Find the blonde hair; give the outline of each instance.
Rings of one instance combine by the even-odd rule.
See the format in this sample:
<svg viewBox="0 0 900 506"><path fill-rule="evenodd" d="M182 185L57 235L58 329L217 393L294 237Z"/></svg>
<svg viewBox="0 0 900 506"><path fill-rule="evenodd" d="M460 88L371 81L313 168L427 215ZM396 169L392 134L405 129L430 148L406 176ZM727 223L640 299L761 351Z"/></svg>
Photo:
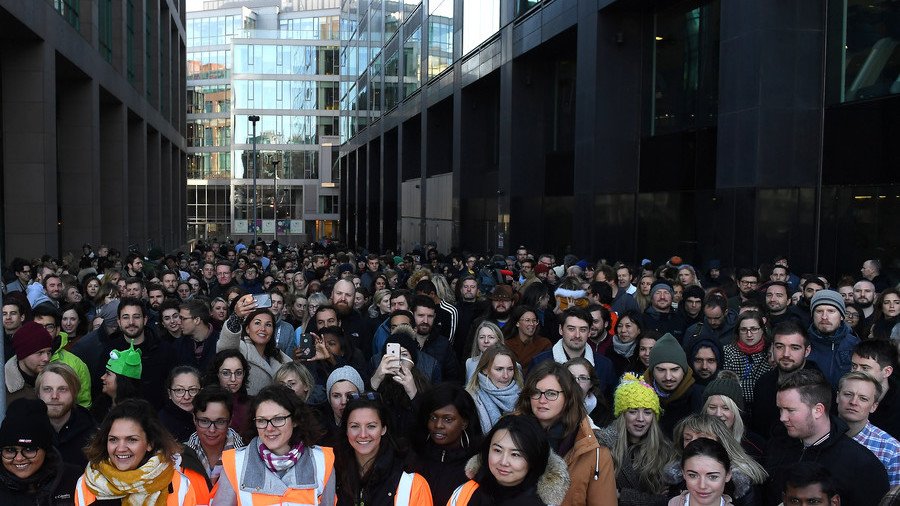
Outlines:
<svg viewBox="0 0 900 506"><path fill-rule="evenodd" d="M470 392L475 397L476 393L479 389L479 382L478 375L484 373L484 371L492 365L497 356L506 356L510 358L514 367L513 380L521 389L524 382L521 370L518 366L515 354L503 344L495 344L482 353L475 370L477 374L473 374L469 382L466 386L466 390Z"/></svg>
<svg viewBox="0 0 900 506"><path fill-rule="evenodd" d="M722 421L716 417L703 413L695 413L684 418L674 427L674 448L680 459L684 446L683 434L686 429L701 433L713 435L718 442L725 448L731 460L731 469L739 471L748 477L756 484L761 484L768 478L768 474L761 465L749 456L732 433Z"/></svg>
<svg viewBox="0 0 900 506"><path fill-rule="evenodd" d="M498 338L498 344L504 344L505 342L504 334L498 326L492 322L485 320L476 327L473 337L471 359L480 356L482 352L478 349L478 337L482 328L489 328Z"/></svg>
<svg viewBox="0 0 900 506"><path fill-rule="evenodd" d="M611 449L612 459L617 473L621 468L627 454L631 453L632 467L638 474L641 487L647 492L655 494L662 494L667 492L667 485L663 480L663 470L668 463L675 459L676 455L672 448L672 444L668 441L661 429L657 417L653 414L647 433L636 443L630 443L625 418L626 411L614 420L612 426L616 434L616 439ZM636 447L633 453L631 447Z"/></svg>
<svg viewBox="0 0 900 506"><path fill-rule="evenodd" d="M745 434L745 427L740 410L735 401L726 395L720 394L709 395L702 408L702 412L708 414L708 407L711 399L714 395L718 396L721 400L734 414L734 424L731 430L734 437L737 441L742 441Z"/></svg>
<svg viewBox="0 0 900 506"><path fill-rule="evenodd" d="M429 278L435 286L437 295L443 300L452 304L456 304L455 296L446 277L439 273L435 273Z"/></svg>
<svg viewBox="0 0 900 506"><path fill-rule="evenodd" d="M312 391L316 384L311 372L303 365L292 361L282 364L276 372L273 379L273 383L280 383L285 380L289 374L294 374L308 387L310 392ZM308 399L302 399L305 401Z"/></svg>

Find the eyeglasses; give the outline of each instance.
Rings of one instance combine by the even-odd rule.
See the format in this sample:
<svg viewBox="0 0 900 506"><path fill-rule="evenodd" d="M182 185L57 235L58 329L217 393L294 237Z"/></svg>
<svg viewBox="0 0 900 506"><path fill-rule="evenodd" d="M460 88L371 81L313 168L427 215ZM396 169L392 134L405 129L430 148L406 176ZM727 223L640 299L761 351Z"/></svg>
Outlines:
<svg viewBox="0 0 900 506"><path fill-rule="evenodd" d="M739 283L740 285L745 286L754 286L758 284L758 281L742 280L740 280Z"/></svg>
<svg viewBox="0 0 900 506"><path fill-rule="evenodd" d="M348 400L355 400L364 399L372 401L380 401L381 397L379 393L375 392L364 392L362 393L352 393L348 394Z"/></svg>
<svg viewBox="0 0 900 506"><path fill-rule="evenodd" d="M575 380L579 383L591 383L592 380L591 380L590 376L582 375L578 375L580 376L575 376Z"/></svg>
<svg viewBox="0 0 900 506"><path fill-rule="evenodd" d="M23 447L9 446L2 448L2 456L4 460L13 461L20 452L25 459L32 459L36 457L39 448L28 446Z"/></svg>
<svg viewBox="0 0 900 506"><path fill-rule="evenodd" d="M46 329L46 330L51 331L55 330L57 326L55 323L49 323L41 325Z"/></svg>
<svg viewBox="0 0 900 506"><path fill-rule="evenodd" d="M860 318L860 313L848 312L846 314L846 318L851 319L856 319Z"/></svg>
<svg viewBox="0 0 900 506"><path fill-rule="evenodd" d="M229 419L222 419L212 420L205 418L195 418L196 423L199 427L204 429L209 428L213 426L217 429L224 429L229 425L230 421Z"/></svg>
<svg viewBox="0 0 900 506"><path fill-rule="evenodd" d="M283 427L291 417L287 415L277 416L270 419L260 418L254 418L253 421L257 429L264 429L270 424L276 428Z"/></svg>
<svg viewBox="0 0 900 506"><path fill-rule="evenodd" d="M234 377L235 378L244 378L244 371L240 369L233 371L227 369L219 370L219 376L226 379Z"/></svg>
<svg viewBox="0 0 900 506"><path fill-rule="evenodd" d="M186 394L191 397L195 396L200 391L200 387L192 387L187 389L183 388L171 388L170 391L176 396L180 397Z"/></svg>
<svg viewBox="0 0 900 506"><path fill-rule="evenodd" d="M754 334L760 331L762 327L750 327L748 328L739 328L739 333L744 334Z"/></svg>
<svg viewBox="0 0 900 506"><path fill-rule="evenodd" d="M536 390L529 395L532 400L539 400L543 396L549 401L554 401L558 399L562 392L555 390L549 389L544 391Z"/></svg>

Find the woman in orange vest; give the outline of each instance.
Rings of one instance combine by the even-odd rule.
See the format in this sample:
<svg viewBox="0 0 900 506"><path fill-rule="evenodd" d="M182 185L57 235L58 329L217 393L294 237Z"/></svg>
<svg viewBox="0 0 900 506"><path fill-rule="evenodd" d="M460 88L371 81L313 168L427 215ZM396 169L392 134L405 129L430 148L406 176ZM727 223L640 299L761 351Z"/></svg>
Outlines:
<svg viewBox="0 0 900 506"><path fill-rule="evenodd" d="M569 483L569 475L566 464L550 448L546 434L533 417L522 415L508 415L501 418L484 439L479 453L470 459L466 467L466 474L471 480L456 488L446 506L462 506L488 504L499 506L543 506L560 504L564 499Z"/></svg>
<svg viewBox="0 0 900 506"><path fill-rule="evenodd" d="M103 501L118 500L125 506L149 505L184 506L196 506L197 502L194 490L189 479L175 469L174 457L182 448L163 427L150 404L142 399L129 399L114 405L85 450L89 462L75 489L75 505L86 506Z"/></svg>
<svg viewBox="0 0 900 506"><path fill-rule="evenodd" d="M420 474L404 472L402 459L391 436L389 424L391 420L377 393L351 394L351 400L343 411L341 428L343 432L336 449L336 463L341 472L338 478L337 494L341 505L392 506L429 506L433 504L429 485Z"/></svg>
<svg viewBox="0 0 900 506"><path fill-rule="evenodd" d="M294 506L307 505L333 506L336 502L334 467L334 455L331 448L314 446L321 432L316 416L291 389L283 385L270 385L260 390L251 403L252 421L259 435L243 448L227 450L222 453L222 469L212 501L217 506L265 506L287 504Z"/></svg>

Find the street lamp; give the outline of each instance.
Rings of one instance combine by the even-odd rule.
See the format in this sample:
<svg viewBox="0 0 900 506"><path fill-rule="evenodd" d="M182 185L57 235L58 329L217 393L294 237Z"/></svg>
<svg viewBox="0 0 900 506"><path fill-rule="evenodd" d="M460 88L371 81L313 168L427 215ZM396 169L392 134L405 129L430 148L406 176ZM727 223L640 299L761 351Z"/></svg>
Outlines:
<svg viewBox="0 0 900 506"><path fill-rule="evenodd" d="M258 241L257 212L258 203L257 194L257 167L256 124L261 118L257 115L251 115L247 118L252 124L252 131L253 181L253 219L254 241L255 245Z"/></svg>
<svg viewBox="0 0 900 506"><path fill-rule="evenodd" d="M278 206L277 183L277 167L280 161L274 158L271 163L273 167L273 181L274 185L273 200L273 211L275 223L274 236L273 241L277 241L278 213Z"/></svg>

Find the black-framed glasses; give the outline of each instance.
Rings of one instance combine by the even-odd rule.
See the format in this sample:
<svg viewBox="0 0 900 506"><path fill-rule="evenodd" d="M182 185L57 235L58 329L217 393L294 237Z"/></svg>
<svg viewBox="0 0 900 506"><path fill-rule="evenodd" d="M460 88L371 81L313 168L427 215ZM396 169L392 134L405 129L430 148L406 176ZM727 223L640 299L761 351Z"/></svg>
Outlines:
<svg viewBox="0 0 900 506"><path fill-rule="evenodd" d="M169 389L175 396L180 397L184 396L186 394L191 397L195 396L199 393L200 389L199 387L192 387L187 389L183 388L173 388Z"/></svg>
<svg viewBox="0 0 900 506"><path fill-rule="evenodd" d="M2 458L9 461L13 461L20 452L25 459L32 459L36 457L38 451L37 447L26 446L22 447L12 446L2 447Z"/></svg>
<svg viewBox="0 0 900 506"><path fill-rule="evenodd" d="M351 400L356 400L363 399L373 401L380 401L381 397L379 393L375 392L366 392L360 393L352 393L348 394L348 400L353 401Z"/></svg>
<svg viewBox="0 0 900 506"><path fill-rule="evenodd" d="M254 425L259 429L265 429L270 423L273 427L278 428L283 427L291 417L288 415L281 415L283 416L278 416L267 419L258 417L253 419Z"/></svg>
<svg viewBox="0 0 900 506"><path fill-rule="evenodd" d="M754 334L760 331L762 327L748 327L746 328L742 327L740 328L739 329L739 333L744 334Z"/></svg>
<svg viewBox="0 0 900 506"><path fill-rule="evenodd" d="M201 428L207 429L213 426L217 429L223 429L227 427L230 423L230 419L222 419L212 420L205 418L194 418L198 426Z"/></svg>
<svg viewBox="0 0 900 506"><path fill-rule="evenodd" d="M591 383L592 381L591 377L587 375L577 375L579 376L575 376L575 378L576 382L584 384Z"/></svg>
<svg viewBox="0 0 900 506"><path fill-rule="evenodd" d="M549 401L554 401L558 399L562 392L557 390L549 389L544 391L534 390L530 395L531 400L539 400L543 396Z"/></svg>

